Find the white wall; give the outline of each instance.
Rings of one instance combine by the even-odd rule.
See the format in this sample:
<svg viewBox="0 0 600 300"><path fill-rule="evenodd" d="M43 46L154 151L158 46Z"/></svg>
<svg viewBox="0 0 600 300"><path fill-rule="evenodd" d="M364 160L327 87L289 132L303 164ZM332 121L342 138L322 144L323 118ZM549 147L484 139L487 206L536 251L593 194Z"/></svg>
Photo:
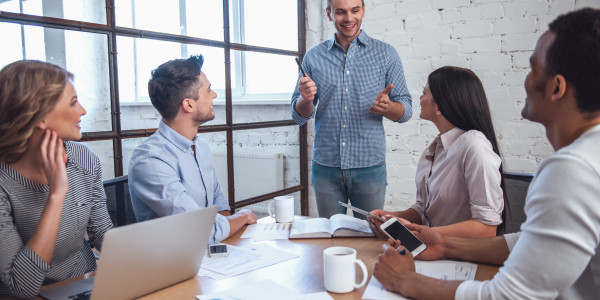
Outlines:
<svg viewBox="0 0 600 300"><path fill-rule="evenodd" d="M431 122L419 120L419 97L430 72L443 65L453 65L472 69L481 79L486 90L506 171L534 173L539 162L553 153L541 126L522 119L520 113L525 97L523 83L529 67L528 59L534 48L536 40L547 28L547 24L560 14L587 6L600 8L600 1L596 0L365 0L366 15L363 21L363 29L371 36L393 45L401 56L409 90L413 98L413 118L405 124L396 124L386 120L388 184L385 208L395 210L406 208L414 202L416 189L414 183L415 167L421 153L439 132ZM307 49L332 37L335 30L325 13L326 0L307 0ZM314 122L309 122L309 152L312 152ZM314 195L311 188L310 196L311 212L314 216Z"/></svg>

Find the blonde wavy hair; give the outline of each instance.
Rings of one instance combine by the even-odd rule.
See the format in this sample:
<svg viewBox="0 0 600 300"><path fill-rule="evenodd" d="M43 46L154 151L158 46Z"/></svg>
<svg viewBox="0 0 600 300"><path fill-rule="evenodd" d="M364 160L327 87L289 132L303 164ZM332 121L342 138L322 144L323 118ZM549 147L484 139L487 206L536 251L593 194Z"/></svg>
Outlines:
<svg viewBox="0 0 600 300"><path fill-rule="evenodd" d="M11 63L0 70L0 162L14 162L19 160L26 150L30 139L38 123L42 121L45 116L53 110L68 81L73 79L73 74L60 67L50 63L32 60L22 60Z"/></svg>

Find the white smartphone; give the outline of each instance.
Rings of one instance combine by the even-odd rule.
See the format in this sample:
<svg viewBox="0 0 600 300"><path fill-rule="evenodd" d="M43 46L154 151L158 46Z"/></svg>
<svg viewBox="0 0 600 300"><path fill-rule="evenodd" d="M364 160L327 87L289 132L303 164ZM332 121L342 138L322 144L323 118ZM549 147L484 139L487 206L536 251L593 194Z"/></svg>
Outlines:
<svg viewBox="0 0 600 300"><path fill-rule="evenodd" d="M400 240L403 246L415 256L422 252L422 251L426 249L426 245L420 240L408 229L400 222L396 218L392 218L380 226L381 230L389 237L395 240Z"/></svg>
<svg viewBox="0 0 600 300"><path fill-rule="evenodd" d="M208 246L209 253L207 254L211 257L224 257L228 256L227 244L214 244Z"/></svg>

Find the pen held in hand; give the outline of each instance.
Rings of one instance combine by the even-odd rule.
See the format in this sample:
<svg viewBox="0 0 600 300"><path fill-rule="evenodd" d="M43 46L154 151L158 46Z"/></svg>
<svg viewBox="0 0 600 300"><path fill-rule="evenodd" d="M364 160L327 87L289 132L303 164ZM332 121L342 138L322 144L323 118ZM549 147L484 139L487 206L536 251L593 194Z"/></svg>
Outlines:
<svg viewBox="0 0 600 300"><path fill-rule="evenodd" d="M300 62L297 56L295 59L295 60L297 63L303 75L303 77L306 77L306 75Z"/></svg>

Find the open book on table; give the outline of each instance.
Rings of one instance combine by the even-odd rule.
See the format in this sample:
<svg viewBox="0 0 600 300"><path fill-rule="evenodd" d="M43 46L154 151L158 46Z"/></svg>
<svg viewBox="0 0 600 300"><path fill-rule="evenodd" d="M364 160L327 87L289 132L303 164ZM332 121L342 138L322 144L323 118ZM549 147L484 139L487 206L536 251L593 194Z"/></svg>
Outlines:
<svg viewBox="0 0 600 300"><path fill-rule="evenodd" d="M321 238L344 237L372 237L376 236L369 225L367 221L343 214L335 214L330 219L322 218L317 218L298 220L294 220L290 232L289 239L302 238Z"/></svg>

